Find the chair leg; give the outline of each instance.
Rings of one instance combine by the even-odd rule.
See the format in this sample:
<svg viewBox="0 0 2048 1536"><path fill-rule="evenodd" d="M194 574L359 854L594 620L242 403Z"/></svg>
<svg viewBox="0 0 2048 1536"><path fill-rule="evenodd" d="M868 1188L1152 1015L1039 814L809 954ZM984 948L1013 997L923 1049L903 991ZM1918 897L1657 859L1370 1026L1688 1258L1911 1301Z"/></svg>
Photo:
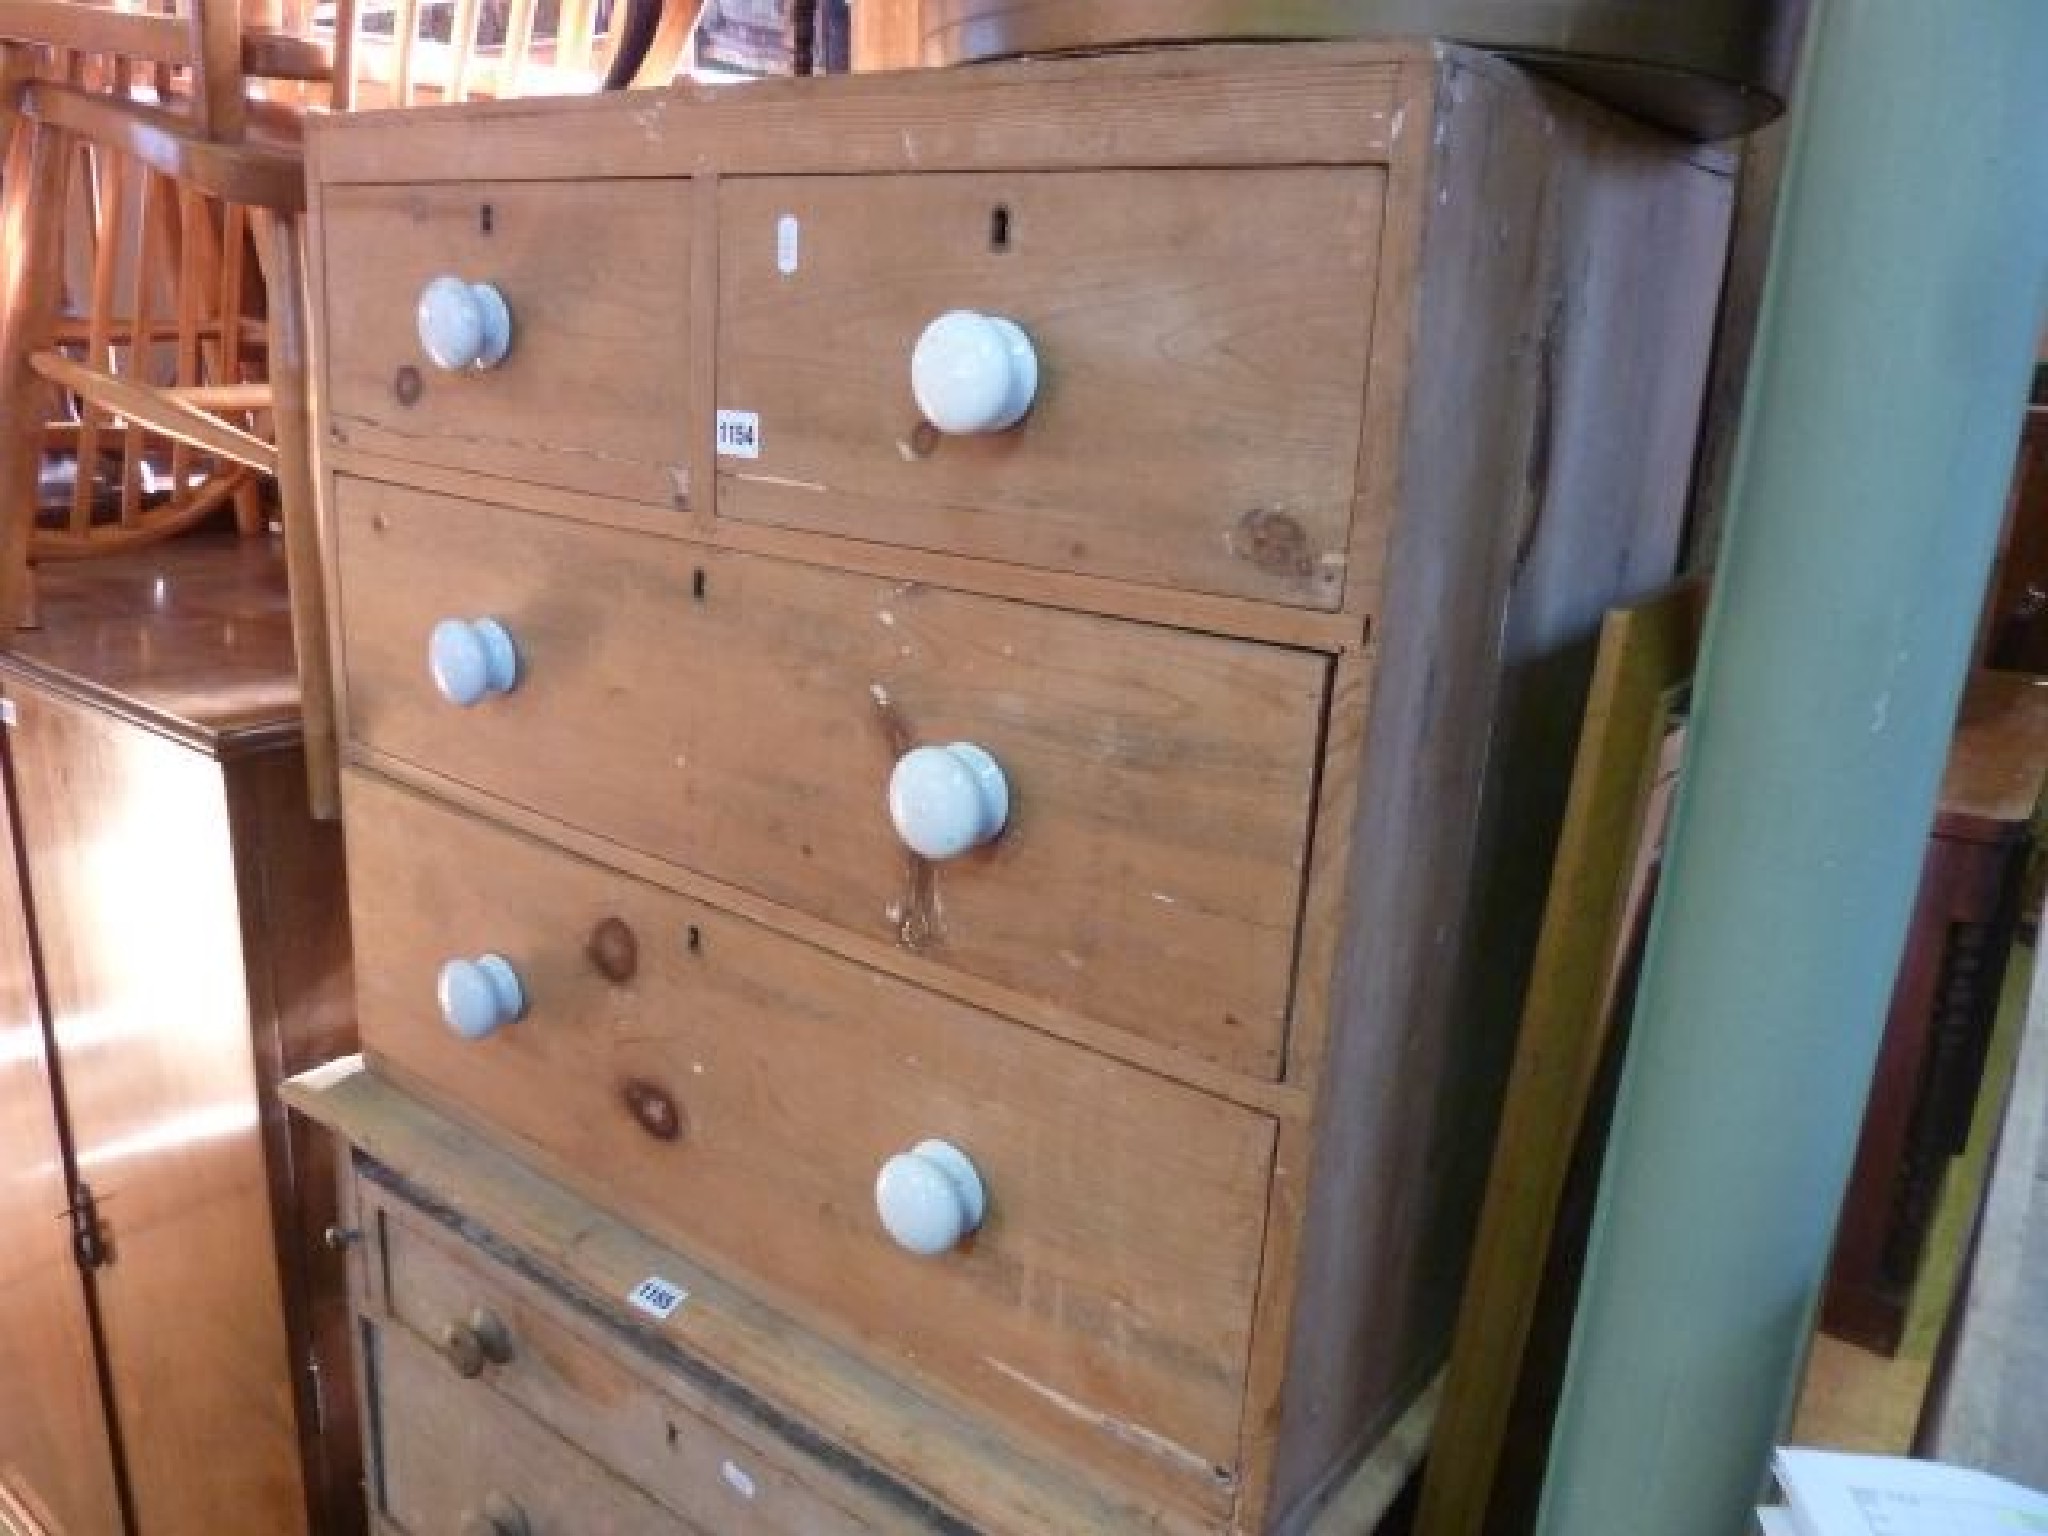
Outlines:
<svg viewBox="0 0 2048 1536"><path fill-rule="evenodd" d="M44 412L37 408L45 389L31 367L31 355L44 344L54 322L61 279L64 195L68 168L63 134L49 127L17 119L11 137L4 176L0 176L0 643L30 616L29 553L37 513L39 477L45 438Z"/></svg>
<svg viewBox="0 0 2048 1536"><path fill-rule="evenodd" d="M240 480L234 493L235 520L238 533L244 537L252 537L263 532L264 512L261 481L253 477Z"/></svg>
<svg viewBox="0 0 2048 1536"><path fill-rule="evenodd" d="M310 398L309 300L302 223L297 216L287 213L264 216L259 234L270 252L267 301L268 365L272 387L278 485L300 687L310 806L316 819L331 820L339 817L339 769L332 645L323 579L325 571L318 481L313 467Z"/></svg>

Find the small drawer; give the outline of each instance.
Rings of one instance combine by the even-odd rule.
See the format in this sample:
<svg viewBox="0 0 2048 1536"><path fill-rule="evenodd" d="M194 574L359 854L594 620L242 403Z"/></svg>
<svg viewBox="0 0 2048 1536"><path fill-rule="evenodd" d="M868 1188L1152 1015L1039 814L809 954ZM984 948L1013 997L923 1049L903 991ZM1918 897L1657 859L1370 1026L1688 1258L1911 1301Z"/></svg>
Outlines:
<svg viewBox="0 0 2048 1536"><path fill-rule="evenodd" d="M728 179L719 186L718 509L725 517L1142 583L1331 610L1342 604L1356 480L1385 173L1372 166ZM935 431L913 386L913 359L933 320L954 310L1003 318L1022 330L1036 375L1028 412L1011 428L990 430L981 405L1022 400L1018 356L990 346L984 328L934 334L924 349L948 431Z"/></svg>
<svg viewBox="0 0 2048 1536"><path fill-rule="evenodd" d="M487 183L333 187L326 192L323 221L329 427L334 438L361 450L422 463L671 507L687 487L685 402L691 229L687 180L600 183ZM428 357L418 319L423 291L442 276L492 288L509 312L510 348L495 366L446 369Z"/></svg>
<svg viewBox="0 0 2048 1536"><path fill-rule="evenodd" d="M346 479L336 489L351 733L365 745L953 969L1257 1076L1277 1077L1283 1057L1328 662L1313 654L744 555ZM898 766L914 748L981 747L1003 775L1008 805L993 839L948 858L913 855L895 813L930 852L937 832L990 829L956 760L920 759L923 781ZM471 706L452 704L429 675L430 639L443 620L462 625L450 638ZM480 618L500 627L511 654L508 691L490 692Z"/></svg>
<svg viewBox="0 0 2048 1536"><path fill-rule="evenodd" d="M686 1523L507 1401L452 1374L431 1348L402 1328L374 1326L365 1332L365 1368L370 1378L374 1443L373 1504L380 1516L410 1536L697 1536L712 1528Z"/></svg>
<svg viewBox="0 0 2048 1536"><path fill-rule="evenodd" d="M713 1423L694 1393L621 1341L528 1278L518 1275L395 1199L373 1193L368 1206L381 1246L382 1312L439 1353L443 1377L430 1384L432 1400L465 1415L492 1395L507 1401L602 1464L606 1471L703 1530L725 1536L859 1536L935 1529L910 1502L886 1497L757 1425L734 1428L730 1409Z"/></svg>
<svg viewBox="0 0 2048 1536"><path fill-rule="evenodd" d="M1187 1508L1229 1507L1275 1137L1270 1118L965 1007L356 772L346 785L361 1035L374 1068L512 1145L579 1193L879 1361ZM984 1218L975 1230L958 1166L939 1166L933 1140L958 1148L974 1170ZM889 1166L911 1204L877 1190Z"/></svg>

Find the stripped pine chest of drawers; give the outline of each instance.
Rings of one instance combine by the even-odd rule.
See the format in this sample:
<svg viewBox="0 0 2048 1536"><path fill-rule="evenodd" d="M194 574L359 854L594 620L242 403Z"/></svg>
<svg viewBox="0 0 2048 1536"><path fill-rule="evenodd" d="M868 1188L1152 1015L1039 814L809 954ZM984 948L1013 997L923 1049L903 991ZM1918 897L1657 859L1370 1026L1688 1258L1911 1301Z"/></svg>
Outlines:
<svg viewBox="0 0 2048 1536"><path fill-rule="evenodd" d="M320 124L311 146L323 505L338 648L363 1056L300 1081L293 1102L346 1137L373 1506L389 1531L618 1531L1353 1532L1370 1526L1359 1470L1432 1381L1445 1347L1599 614L1673 572L1731 205L1727 162L1452 47L1356 44L1213 49L366 116Z"/></svg>

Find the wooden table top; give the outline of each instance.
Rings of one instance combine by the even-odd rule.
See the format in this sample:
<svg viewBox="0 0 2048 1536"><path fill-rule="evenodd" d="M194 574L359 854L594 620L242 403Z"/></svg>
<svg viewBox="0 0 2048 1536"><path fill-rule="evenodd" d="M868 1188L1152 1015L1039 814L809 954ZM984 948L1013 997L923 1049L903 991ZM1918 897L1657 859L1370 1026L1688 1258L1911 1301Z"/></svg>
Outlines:
<svg viewBox="0 0 2048 1536"><path fill-rule="evenodd" d="M1938 802L1937 835L1998 841L2021 834L2033 818L2048 768L2048 676L1985 670L1973 674L1966 688Z"/></svg>
<svg viewBox="0 0 2048 1536"><path fill-rule="evenodd" d="M299 699L281 541L225 535L181 538L114 557L44 565L37 570L40 628L18 632L0 652L0 675L22 678L106 708L219 756L296 744L300 736Z"/></svg>

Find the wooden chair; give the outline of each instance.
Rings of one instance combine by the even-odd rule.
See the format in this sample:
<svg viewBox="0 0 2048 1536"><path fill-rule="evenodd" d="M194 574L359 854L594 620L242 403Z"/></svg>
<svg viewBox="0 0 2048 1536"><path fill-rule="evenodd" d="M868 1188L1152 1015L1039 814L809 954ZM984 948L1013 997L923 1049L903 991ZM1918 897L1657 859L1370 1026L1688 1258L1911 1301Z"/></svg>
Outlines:
<svg viewBox="0 0 2048 1536"><path fill-rule="evenodd" d="M179 532L231 501L245 529L260 522L257 476L274 476L288 562L315 813L339 809L332 681L311 453L299 122L304 111L563 87L666 83L696 15L696 0L558 0L552 29L529 0L427 0L392 0L388 21L360 31L353 0L333 0L309 16L286 14L283 0L242 0L258 8L247 18L233 0L186 0L182 15L119 9L72 0L0 0L0 131L8 135L0 214L0 633L11 632L31 613L31 559L80 558ZM72 466L63 517L41 526L46 466Z"/></svg>
<svg viewBox="0 0 2048 1536"><path fill-rule="evenodd" d="M278 476L314 801L323 815L338 808L330 679L310 466L300 214L305 194L298 147L247 95L254 77L315 86L335 79L333 50L244 22L235 4L196 0L184 15L122 10L65 0L0 0L6 110L14 117L0 208L6 250L0 332L0 624L10 632L30 610L30 557L83 556L175 533L229 497L254 519L254 472ZM62 527L38 530L46 449L69 450L73 481ZM253 334L246 320L260 291L262 321ZM67 250L75 282L66 293Z"/></svg>
<svg viewBox="0 0 2048 1536"><path fill-rule="evenodd" d="M220 11L234 25L209 38L204 20L43 0L0 0L0 42L14 56L8 99L17 121L51 125L41 186L32 172L34 134L17 134L7 187L18 256L37 252L36 289L6 292L24 303L24 329L38 331L26 362L44 387L8 401L53 398L52 409L10 411L30 447L26 416L43 416L41 452L56 452L71 468L68 515L56 527L29 524L30 548L38 558L61 558L128 546L180 530L232 495L247 526L256 520L255 472L274 472L276 453L263 419L272 404L261 371L260 285L250 269L251 231L265 214L296 205L296 154L252 142L244 84L257 75L286 77L299 87L331 76L331 52L282 33L241 33L237 14Z"/></svg>

